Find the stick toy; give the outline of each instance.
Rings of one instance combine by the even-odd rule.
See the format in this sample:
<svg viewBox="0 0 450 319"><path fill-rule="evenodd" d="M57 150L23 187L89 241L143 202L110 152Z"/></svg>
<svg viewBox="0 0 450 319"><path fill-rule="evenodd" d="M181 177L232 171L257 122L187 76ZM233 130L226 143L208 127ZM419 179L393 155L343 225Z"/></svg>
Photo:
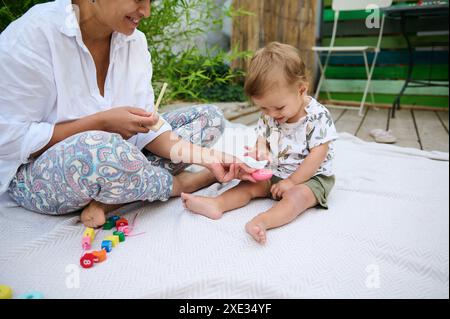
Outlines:
<svg viewBox="0 0 450 319"><path fill-rule="evenodd" d="M168 85L169 84L165 83L164 84L159 95L157 102L154 109L154 113L158 113L158 111L159 107L164 95ZM153 126L148 128L155 132L159 130L164 123L164 122L160 116L159 122Z"/></svg>

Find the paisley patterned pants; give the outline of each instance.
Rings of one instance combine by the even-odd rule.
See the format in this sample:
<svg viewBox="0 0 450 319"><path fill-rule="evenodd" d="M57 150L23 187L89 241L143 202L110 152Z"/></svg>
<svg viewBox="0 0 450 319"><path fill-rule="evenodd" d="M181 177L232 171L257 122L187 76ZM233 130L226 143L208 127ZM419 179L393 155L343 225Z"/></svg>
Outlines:
<svg viewBox="0 0 450 319"><path fill-rule="evenodd" d="M176 164L152 154L145 149L141 151L137 147L123 139L120 135L101 131L88 131L73 136L53 146L32 162L21 166L9 186L9 194L19 205L29 210L44 214L59 215L77 211L85 207L93 200L107 204L123 204L139 201L167 201L170 197L173 185L173 176L188 166L182 163ZM201 105L181 109L163 114L162 117L171 125L174 132L187 141L205 147L212 147L224 131L225 122L221 111L213 105Z"/></svg>

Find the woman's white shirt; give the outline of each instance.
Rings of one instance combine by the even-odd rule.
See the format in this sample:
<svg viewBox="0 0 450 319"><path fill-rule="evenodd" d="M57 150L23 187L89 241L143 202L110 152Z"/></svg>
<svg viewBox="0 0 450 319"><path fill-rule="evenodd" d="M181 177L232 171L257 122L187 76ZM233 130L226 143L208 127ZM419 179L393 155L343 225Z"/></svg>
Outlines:
<svg viewBox="0 0 450 319"><path fill-rule="evenodd" d="M0 36L0 197L7 189L18 168L30 161L30 155L44 147L50 141L56 124L77 119L99 112L122 106L139 107L151 112L154 107L154 92L151 85L152 71L151 59L145 35L137 29L130 37L114 32L111 42L110 63L104 87L104 98L100 93L96 78L96 69L92 56L83 42L78 21L77 6L73 6L70 0L57 0L53 2L37 5L30 10L21 18L12 23ZM137 135L127 140L141 149L161 134L171 130L170 124L166 123L158 132Z"/></svg>

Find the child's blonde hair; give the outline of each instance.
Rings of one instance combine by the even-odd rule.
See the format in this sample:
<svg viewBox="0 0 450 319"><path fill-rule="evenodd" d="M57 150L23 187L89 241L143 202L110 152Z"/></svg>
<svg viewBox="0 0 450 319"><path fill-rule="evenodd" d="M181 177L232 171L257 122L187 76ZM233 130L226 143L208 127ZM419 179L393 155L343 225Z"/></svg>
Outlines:
<svg viewBox="0 0 450 319"><path fill-rule="evenodd" d="M260 97L264 95L267 90L271 89L277 85L280 80L279 73L288 84L303 84L307 85L307 81L306 67L296 48L290 45L284 44L277 42L272 42L265 47L257 51L255 55L252 59L248 69L244 89L247 96L252 97ZM278 73L273 72L278 70Z"/></svg>

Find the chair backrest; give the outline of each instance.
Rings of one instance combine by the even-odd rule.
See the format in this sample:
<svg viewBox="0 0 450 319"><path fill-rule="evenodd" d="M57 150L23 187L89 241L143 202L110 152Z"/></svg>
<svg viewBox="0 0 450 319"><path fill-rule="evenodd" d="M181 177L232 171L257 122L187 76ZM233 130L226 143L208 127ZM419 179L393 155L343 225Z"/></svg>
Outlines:
<svg viewBox="0 0 450 319"><path fill-rule="evenodd" d="M332 7L334 11L345 11L360 10L364 10L370 5L375 5L381 8L383 8L388 7L392 5L393 0L333 0L332 3Z"/></svg>

